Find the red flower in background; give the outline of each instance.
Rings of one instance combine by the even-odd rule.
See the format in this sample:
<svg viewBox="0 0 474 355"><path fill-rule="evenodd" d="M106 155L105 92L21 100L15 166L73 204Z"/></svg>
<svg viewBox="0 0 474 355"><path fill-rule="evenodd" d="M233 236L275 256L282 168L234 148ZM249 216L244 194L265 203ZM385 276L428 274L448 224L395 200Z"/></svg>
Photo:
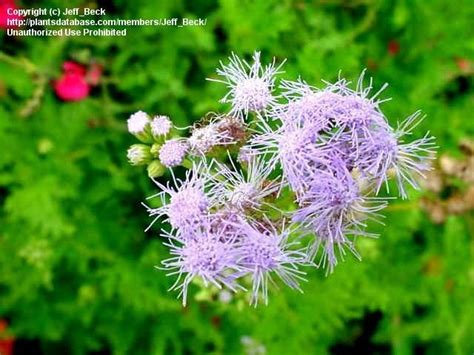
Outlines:
<svg viewBox="0 0 474 355"><path fill-rule="evenodd" d="M91 64L88 69L81 64L71 61L67 61L62 65L63 73L61 77L53 83L55 94L61 99L65 101L80 101L90 95L91 86L95 86L99 84L102 73L102 66L96 63Z"/></svg>
<svg viewBox="0 0 474 355"><path fill-rule="evenodd" d="M8 20L17 19L21 19L22 17L23 16L15 15L9 15L8 13L8 9L19 9L16 5L14 0L0 0L0 28L5 29L19 27L17 26L8 24Z"/></svg>
<svg viewBox="0 0 474 355"><path fill-rule="evenodd" d="M0 354L3 355L13 355L14 338L12 337L5 337L4 333L7 327L7 323L4 319L0 319Z"/></svg>
<svg viewBox="0 0 474 355"><path fill-rule="evenodd" d="M65 101L79 101L85 98L89 95L90 91L90 87L85 78L86 73L86 69L81 65L77 63L69 61L66 61L63 65L63 73L61 77L54 82L54 90L57 96L61 99Z"/></svg>
<svg viewBox="0 0 474 355"><path fill-rule="evenodd" d="M63 73L60 78L53 83L54 91L61 100L68 101L79 101L86 98L89 94L92 86L98 85L102 76L103 69L101 65L93 62L87 69L84 65L70 61L66 61L63 65Z"/></svg>

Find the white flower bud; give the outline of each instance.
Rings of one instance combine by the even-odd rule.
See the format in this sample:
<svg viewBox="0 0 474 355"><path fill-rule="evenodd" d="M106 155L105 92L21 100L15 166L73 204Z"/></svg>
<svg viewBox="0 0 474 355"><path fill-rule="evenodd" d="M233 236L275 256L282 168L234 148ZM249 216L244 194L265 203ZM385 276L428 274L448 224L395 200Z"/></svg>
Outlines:
<svg viewBox="0 0 474 355"><path fill-rule="evenodd" d="M166 136L170 131L172 127L172 124L169 118L169 117L163 115L159 115L154 117L150 124L151 128L151 131L154 138L157 138Z"/></svg>
<svg viewBox="0 0 474 355"><path fill-rule="evenodd" d="M135 165L135 166L148 164L152 159L152 156L150 152L150 147L146 145L142 144L135 144L131 146L130 147L127 152L127 158L128 158L131 165Z"/></svg>
<svg viewBox="0 0 474 355"><path fill-rule="evenodd" d="M148 143L152 140L150 129L150 118L146 113L142 111L138 111L130 116L127 122L128 131L136 137L143 142Z"/></svg>

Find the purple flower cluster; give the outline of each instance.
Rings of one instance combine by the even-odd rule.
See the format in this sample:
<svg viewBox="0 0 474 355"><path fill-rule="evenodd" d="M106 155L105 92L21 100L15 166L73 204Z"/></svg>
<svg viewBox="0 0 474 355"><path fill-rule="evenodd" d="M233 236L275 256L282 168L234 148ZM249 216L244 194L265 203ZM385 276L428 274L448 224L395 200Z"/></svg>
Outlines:
<svg viewBox="0 0 474 355"><path fill-rule="evenodd" d="M364 88L364 71L353 90L350 82L341 78L334 83L324 82L323 88L315 88L302 80L275 82L281 67L274 60L266 66L261 64L260 53L256 51L251 64L233 54L228 65L222 64L217 73L222 79L209 79L226 84L228 91L220 102L232 105L227 115L213 115L208 123L192 127L188 138L168 136L172 126L166 116L156 116L152 121L141 111L133 115L128 122L130 132L146 143L149 136L155 140L149 151L144 144L131 146L129 158L134 165L148 164L151 159L158 159L162 165L170 169L170 181L166 184L154 180L160 191L149 199L159 198L156 206L146 206L150 215L170 224L171 231L161 232L173 256L161 263L170 275L178 275L172 289L178 290L185 305L190 282L235 291L250 289L249 300L255 306L261 299L267 304L269 289L277 278L291 288L298 290L305 274L300 268L307 266L322 266L330 273L348 251L360 259L355 242L357 236L374 237L367 229L368 221L380 221L388 198L380 196L383 185L388 193L392 178L401 198L408 198L407 185L418 189L418 181L430 167L430 161L435 154L434 138L427 134L420 139L406 141L423 118L419 111L392 128L379 106L386 100L378 99L385 86L372 95L372 81ZM190 168L183 179L177 178L171 168L180 165Z"/></svg>
<svg viewBox="0 0 474 355"><path fill-rule="evenodd" d="M253 212L258 211L267 196L276 192L278 185L274 182L263 183L268 180L269 168L260 160L250 162L248 171L244 175L214 160L208 165L200 163L188 171L184 180L177 179L171 171L174 187L169 182L166 186L155 180L160 192L148 199L159 198L161 206L155 208L145 205L150 215L155 217L154 222L161 217L173 227L171 232L163 232L163 236L168 239L173 257L162 262L164 268L170 271L170 275L178 274L178 280L172 288L179 290L185 305L189 283L199 276L205 286L212 284L220 289L224 286L233 291L246 289L237 282L250 277L252 285L251 303L256 305L261 297L266 304L268 297L268 282L274 274L292 288L300 290L298 280L302 279L303 272L297 266L309 264L302 250L289 249L298 242L288 242L290 232L284 228L277 229L268 218L258 219L252 217ZM237 167L232 163L233 169Z"/></svg>
<svg viewBox="0 0 474 355"><path fill-rule="evenodd" d="M385 86L371 97L372 81L367 88L363 87L364 71L359 79L355 90L350 89L350 82L340 78L335 84L327 83L324 89L316 89L301 80L294 82L285 81L280 85L287 102L277 106L271 119L281 123L276 131L264 123L260 124L262 133L251 138L248 144L259 155L270 155L271 165L281 165L284 178L281 184L288 185L294 192L298 207L293 214L293 220L315 236L308 247L308 256L312 259L319 255L318 265L326 266L331 273L337 262L337 253L343 258L347 249L359 258L351 237L372 235L365 231L367 219L380 220L380 212L387 204L386 200L376 197L384 184L389 190L389 180L393 175L401 198L407 198L406 184L418 189L417 181L430 167L429 161L435 157L434 137L427 135L410 143L404 140L423 119L417 111L393 129L380 109L382 101L377 98Z"/></svg>
<svg viewBox="0 0 474 355"><path fill-rule="evenodd" d="M175 233L164 232L163 236L168 238L166 245L170 248L172 257L162 261L163 268L168 271L168 275L179 275L171 289L179 290L185 306L186 303L188 286L197 276L203 282L205 287L212 284L218 289L225 287L231 291L246 290L238 281L250 278L252 292L250 302L256 306L260 298L266 303L268 302L268 282L273 282L272 275L275 275L290 287L301 291L299 281L304 279L304 272L298 270L298 265L305 263L306 256L303 250L292 250L293 243L288 242L289 231L276 231L267 225L257 224L252 224L239 218L228 219L218 215L209 214L201 219L199 224L189 228L181 228Z"/></svg>

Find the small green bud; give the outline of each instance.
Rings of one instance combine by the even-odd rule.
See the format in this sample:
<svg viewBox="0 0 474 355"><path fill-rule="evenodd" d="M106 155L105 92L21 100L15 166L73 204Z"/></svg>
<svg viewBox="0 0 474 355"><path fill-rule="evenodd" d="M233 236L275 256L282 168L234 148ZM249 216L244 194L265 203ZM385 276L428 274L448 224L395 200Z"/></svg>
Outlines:
<svg viewBox="0 0 474 355"><path fill-rule="evenodd" d="M165 173L166 169L158 160L154 160L148 165L147 169L148 175L151 178L156 178L161 176Z"/></svg>
<svg viewBox="0 0 474 355"><path fill-rule="evenodd" d="M131 165L137 166L142 165L146 165L151 162L152 158L152 156L150 152L150 147L146 145L142 144L135 144L131 146L130 147L127 152L127 158L128 158Z"/></svg>
<svg viewBox="0 0 474 355"><path fill-rule="evenodd" d="M154 157L158 157L159 152L161 148L161 145L156 143L155 142L152 146L150 151L153 156Z"/></svg>
<svg viewBox="0 0 474 355"><path fill-rule="evenodd" d="M153 138L151 134L151 131L149 126L146 126L143 132L137 133L133 135L139 140L144 143L148 143L148 144L153 142Z"/></svg>

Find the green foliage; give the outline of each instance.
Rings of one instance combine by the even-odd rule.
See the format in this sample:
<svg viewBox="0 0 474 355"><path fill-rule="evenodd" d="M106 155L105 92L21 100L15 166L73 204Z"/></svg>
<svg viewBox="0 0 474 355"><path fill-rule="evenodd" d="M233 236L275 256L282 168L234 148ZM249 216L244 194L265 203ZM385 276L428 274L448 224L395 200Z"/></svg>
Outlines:
<svg viewBox="0 0 474 355"><path fill-rule="evenodd" d="M472 332L474 325L473 215L451 217L442 225L433 225L420 210L417 197L392 204L384 225L372 227L382 235L378 240L359 240L363 263L349 257L327 279L322 270L310 270L303 295L284 289L272 291L269 307L250 308L237 298L229 304L192 300L198 289L192 288L190 305L185 309L167 289L174 281L153 267L168 255L157 236L158 225L148 235L142 231L150 222L140 204L155 189L144 170L127 165L126 148L136 141L126 131L125 119L136 110L170 115L178 126L187 126L209 111L223 111L227 108L216 103L226 88L204 81L231 51L247 56L259 48L266 60L288 58L285 68L290 79L300 75L317 86L321 79L334 80L339 72L354 80L365 66L377 86L387 81L391 85L385 94L394 98L383 107L393 123L420 108L428 115L414 135L430 130L437 138L440 152L454 151L459 138L474 136L472 120L474 44L472 40L473 1L423 0L378 1L222 0L147 2L118 0L107 9L109 18L208 17L207 27L129 27L127 37L35 38L9 38L1 33L0 84L0 317L7 318L17 339L39 339L45 353L83 353L107 349L117 354L243 353L242 336L249 336L266 347L268 354L350 352L410 354L421 350L428 354L468 354L474 351ZM67 104L56 99L49 81L59 75L62 62L71 59L85 63L95 60L106 68L102 82L86 100ZM41 7L64 7L64 1L46 0ZM67 6L94 6L94 1L75 0ZM392 53L388 50L389 41L396 41L400 48ZM30 1L23 1L23 7L41 6ZM460 59L468 62L468 69L459 65Z"/></svg>

